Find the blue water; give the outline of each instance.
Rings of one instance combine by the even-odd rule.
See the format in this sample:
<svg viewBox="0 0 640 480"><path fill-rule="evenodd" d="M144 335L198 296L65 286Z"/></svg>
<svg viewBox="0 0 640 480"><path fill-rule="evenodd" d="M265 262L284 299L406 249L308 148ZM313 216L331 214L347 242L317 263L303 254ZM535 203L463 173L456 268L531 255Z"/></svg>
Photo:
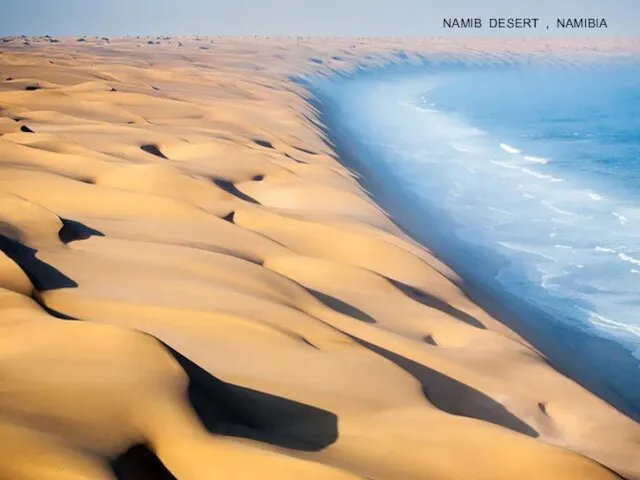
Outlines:
<svg viewBox="0 0 640 480"><path fill-rule="evenodd" d="M611 341L635 357L630 368L628 362L616 369L617 356L590 352L592 362L601 362L610 379L609 387L637 409L640 403L640 61L568 67L560 61L552 65L535 64L438 67L361 74L346 78L316 81L313 89L331 113L333 129L339 128L345 145L373 175L394 186L396 196L412 201L413 223L425 230L438 231L442 251L449 242L462 254L475 255L476 273L469 267L465 273L485 280L490 270L492 283L506 294L522 300L546 315L536 328L552 335L554 326Z"/></svg>

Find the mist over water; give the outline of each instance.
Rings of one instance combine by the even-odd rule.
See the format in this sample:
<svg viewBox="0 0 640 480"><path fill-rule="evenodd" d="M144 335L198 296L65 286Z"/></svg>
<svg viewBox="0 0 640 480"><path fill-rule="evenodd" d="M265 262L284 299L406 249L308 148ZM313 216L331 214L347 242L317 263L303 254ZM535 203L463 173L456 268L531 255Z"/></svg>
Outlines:
<svg viewBox="0 0 640 480"><path fill-rule="evenodd" d="M564 64L521 63L468 66L459 64L357 74L347 78L314 80L312 88L322 103L334 135L340 136L339 149L346 150L389 196L395 197L396 211L411 210L408 229L428 239L437 239L436 252L446 261L464 258L463 277L491 284L492 288L546 314L532 323L537 335L555 342L557 351L567 345L602 370L602 388L636 410L640 408L640 112L640 62L633 61L571 66ZM615 354L588 339L612 341L630 355ZM572 332L584 341L572 341Z"/></svg>

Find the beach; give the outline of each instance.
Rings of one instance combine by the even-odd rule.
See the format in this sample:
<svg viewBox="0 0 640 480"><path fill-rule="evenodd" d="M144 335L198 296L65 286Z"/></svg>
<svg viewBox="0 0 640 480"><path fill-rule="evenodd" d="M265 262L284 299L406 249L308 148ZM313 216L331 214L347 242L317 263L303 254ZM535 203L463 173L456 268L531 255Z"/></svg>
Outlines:
<svg viewBox="0 0 640 480"><path fill-rule="evenodd" d="M463 280L428 248L410 237L374 199L354 170L340 158L312 94L299 79L351 73L355 70L453 55L479 61L501 54L505 59L522 52L543 56L570 52L597 57L638 50L637 43L615 40L574 43L567 40L445 40L167 37L57 38L7 38L0 46L0 458L6 479L139 479L278 478L403 480L424 479L640 479L640 425L556 370L530 342L469 298Z"/></svg>

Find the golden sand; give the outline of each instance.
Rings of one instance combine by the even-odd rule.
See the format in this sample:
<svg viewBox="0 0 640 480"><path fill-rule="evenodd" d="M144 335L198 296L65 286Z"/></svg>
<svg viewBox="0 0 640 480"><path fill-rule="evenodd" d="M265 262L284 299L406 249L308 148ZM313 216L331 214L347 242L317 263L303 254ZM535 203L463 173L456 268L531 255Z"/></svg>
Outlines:
<svg viewBox="0 0 640 480"><path fill-rule="evenodd" d="M0 418L0 479L336 479L414 480L589 479L640 478L640 426L551 367L532 347L466 297L455 274L401 231L359 186L356 176L336 160L305 90L288 77L392 61L398 49L435 54L457 51L474 61L501 51L506 59L519 49L572 51L576 45L493 41L445 41L177 38L49 41L41 38L0 43ZM624 44L613 40L583 50L606 56Z"/></svg>

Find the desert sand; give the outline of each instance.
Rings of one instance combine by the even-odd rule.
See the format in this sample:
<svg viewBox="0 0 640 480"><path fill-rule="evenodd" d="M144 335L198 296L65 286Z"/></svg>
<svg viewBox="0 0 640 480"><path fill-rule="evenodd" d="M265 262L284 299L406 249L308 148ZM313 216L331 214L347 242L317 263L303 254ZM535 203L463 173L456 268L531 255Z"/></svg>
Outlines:
<svg viewBox="0 0 640 480"><path fill-rule="evenodd" d="M437 40L150 38L117 39L11 38L0 45L0 472L5 480L148 479L373 479L377 480L640 479L640 425L556 371L533 347L467 298L457 275L399 229L359 185L357 176L339 163L305 89L290 79L291 75L318 74L393 61L418 59L411 52L435 55L459 52L472 60L530 50L540 54L577 50L568 42ZM581 47L585 55L608 55L628 45L611 40Z"/></svg>

